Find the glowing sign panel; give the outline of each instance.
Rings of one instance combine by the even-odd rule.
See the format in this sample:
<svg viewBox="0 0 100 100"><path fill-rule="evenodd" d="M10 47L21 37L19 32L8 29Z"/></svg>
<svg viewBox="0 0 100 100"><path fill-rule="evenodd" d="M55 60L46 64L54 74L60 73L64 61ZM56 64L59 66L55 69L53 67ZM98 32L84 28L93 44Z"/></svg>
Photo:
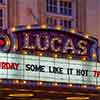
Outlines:
<svg viewBox="0 0 100 100"><path fill-rule="evenodd" d="M54 52L67 53L71 52L69 53L73 54L72 53L83 55L87 54L87 48L88 42L87 44L86 40L81 40L75 41L76 44L74 46L74 41L70 38L66 37L62 34L61 35L63 36L59 36L59 32L58 34L54 33L56 34L49 33L45 32L47 33L41 33L43 32L39 33L37 31L37 34L33 33L29 32L31 33L22 33L22 36L20 37L24 37L20 42L22 41L23 43L24 44L20 45L20 48L25 49L33 50L35 49L43 51L47 51L49 49Z"/></svg>
<svg viewBox="0 0 100 100"><path fill-rule="evenodd" d="M75 60L61 59L57 59L49 57L43 57L27 55L10 54L4 53L0 53L0 78L16 79L31 80L39 80L55 82L73 83L86 84L91 84L100 85L100 63L90 62L83 62L79 60Z"/></svg>
<svg viewBox="0 0 100 100"><path fill-rule="evenodd" d="M45 52L45 56L51 56L53 52L54 53L59 53L61 56L61 58L67 56L69 54L73 55L78 58L80 57L78 56L86 56L87 58L91 58L91 48L93 47L94 43L94 41L88 39L81 35L73 34L69 32L59 31L47 29L44 30L40 29L34 29L32 30L22 30L11 33L7 34L0 35L0 50L6 52L11 52L20 54L21 53L24 51L25 51L29 54L35 55L37 51L40 51ZM3 45L5 46L2 46Z"/></svg>

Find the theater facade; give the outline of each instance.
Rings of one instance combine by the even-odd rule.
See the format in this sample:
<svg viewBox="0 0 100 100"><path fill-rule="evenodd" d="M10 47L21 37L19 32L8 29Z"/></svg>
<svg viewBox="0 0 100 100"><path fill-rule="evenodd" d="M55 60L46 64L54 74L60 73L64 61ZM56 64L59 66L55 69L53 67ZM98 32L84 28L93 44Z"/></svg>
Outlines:
<svg viewBox="0 0 100 100"><path fill-rule="evenodd" d="M13 28L11 32L5 32L1 34L0 35L0 94L1 92L0 98L4 100L9 100L7 99L14 100L12 99L21 100L99 100L100 96L100 69L99 54L98 41L96 38L92 37L85 33L79 32L75 32L75 30L71 29L68 31L64 30L59 27L54 28L43 26L23 26L19 27Z"/></svg>

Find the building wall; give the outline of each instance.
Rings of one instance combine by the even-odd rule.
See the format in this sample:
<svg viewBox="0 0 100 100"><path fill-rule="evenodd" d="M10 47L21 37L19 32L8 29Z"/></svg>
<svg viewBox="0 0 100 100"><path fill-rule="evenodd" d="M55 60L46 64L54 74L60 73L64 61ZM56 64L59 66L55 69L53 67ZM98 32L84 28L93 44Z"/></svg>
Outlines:
<svg viewBox="0 0 100 100"><path fill-rule="evenodd" d="M9 7L8 5L9 9L9 27L12 27L18 25L36 24L46 24L46 20L48 16L51 16L55 18L59 19L59 16L61 19L65 19L67 20L71 18L69 16L65 16L56 14L47 13L46 10L46 0L28 0L30 1L26 0L9 0ZM85 31L85 29L86 29L84 24L85 24L86 21L85 20L86 15L85 11L86 7L85 6L86 0L62 0L63 1L72 1L73 3L73 15L71 17L72 21L73 19L73 23L72 27L75 28L77 28L79 32L80 31ZM59 0L57 0L59 1L61 1Z"/></svg>
<svg viewBox="0 0 100 100"><path fill-rule="evenodd" d="M17 17L16 4L16 0L9 0L8 3L8 27L11 27L16 26L17 22Z"/></svg>
<svg viewBox="0 0 100 100"><path fill-rule="evenodd" d="M92 35L98 38L99 42L99 46L100 44L100 0L87 0L87 11L86 24L86 31L90 33Z"/></svg>
<svg viewBox="0 0 100 100"><path fill-rule="evenodd" d="M86 31L86 0L76 0L76 28L79 30L77 31L84 32Z"/></svg>
<svg viewBox="0 0 100 100"><path fill-rule="evenodd" d="M37 4L38 0L29 0L31 1L27 0L17 0L17 6L18 10L17 8L18 12L18 20L19 18L18 23L20 25L34 24L38 23L37 20L36 20L39 15L38 12L38 8Z"/></svg>
<svg viewBox="0 0 100 100"><path fill-rule="evenodd" d="M30 2L27 0L9 0L9 27L13 27L18 25L22 25L35 24L37 23L37 21L35 17L36 15L36 17L39 16L38 13L37 8L38 10L38 8L37 4L38 0L30 0Z"/></svg>
<svg viewBox="0 0 100 100"><path fill-rule="evenodd" d="M63 19L67 19L70 17L66 16L68 17L65 16L65 17L61 15L60 16L56 14L51 14L51 15L46 12L46 0L29 0L31 1L25 0L9 0L9 6L8 4L9 10L9 22L8 20L9 24L9 27L12 27L17 25L21 25L36 24L46 24L46 21L48 16L52 16L56 18L56 17L59 18L59 17ZM75 6L76 8L75 1L76 0L62 0L65 1L70 1L74 2L74 6L72 7L74 7L73 12L74 10L73 14L72 19L74 19L73 27L75 28L76 26L76 15L75 10L76 12Z"/></svg>
<svg viewBox="0 0 100 100"><path fill-rule="evenodd" d="M100 0L87 0L87 16L86 20L87 24L86 22L87 30L87 31L94 34L98 32L98 16L99 18L98 13L98 4L99 6L98 1ZM91 1L91 2L90 3L90 1Z"/></svg>
<svg viewBox="0 0 100 100"><path fill-rule="evenodd" d="M2 29L7 29L8 27L8 22L7 24L8 20L8 11L7 7L8 3L7 0L2 0L2 2L0 2L0 31L2 31ZM1 12L1 10L2 10L2 11ZM1 15L1 13L2 13L2 14Z"/></svg>
<svg viewBox="0 0 100 100"><path fill-rule="evenodd" d="M91 33L91 35L98 37L98 40L100 36L99 31L100 33L100 27L99 29L100 23L100 0L62 0L65 1L72 1L73 3L73 15L71 17L67 16L63 16L63 15L47 13L46 10L46 0L8 0L8 13L9 11L8 16L9 14L8 19L8 26L10 28L14 26L20 25L24 25L39 24L39 25L43 24L47 24L47 18L48 16L52 17L56 19L60 19L59 18L66 20L64 19L69 20L71 18L72 21L73 19L73 23L72 28L76 28L78 31L83 32L87 32ZM6 24L3 25L5 25L7 26Z"/></svg>

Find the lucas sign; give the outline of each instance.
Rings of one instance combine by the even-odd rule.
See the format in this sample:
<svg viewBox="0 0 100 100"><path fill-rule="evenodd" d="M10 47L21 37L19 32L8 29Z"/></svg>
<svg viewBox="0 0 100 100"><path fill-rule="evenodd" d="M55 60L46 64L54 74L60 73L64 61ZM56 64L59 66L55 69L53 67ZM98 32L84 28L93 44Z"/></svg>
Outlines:
<svg viewBox="0 0 100 100"><path fill-rule="evenodd" d="M1 51L8 52L19 53L19 54L23 51L27 51L28 53L33 55L34 54L38 51L46 52L45 53L45 55L49 57L50 55L51 57L52 53L59 53L61 56L61 58L68 54L74 55L74 57L79 58L81 56L87 56L88 59L91 58L92 51L93 45L96 43L93 41L88 39L81 35L75 34L73 34L69 32L60 31L47 29L43 30L44 29L35 29L31 30L22 30L11 33L10 32L8 36L7 34L0 35L1 44L0 49ZM3 41L4 39L4 43Z"/></svg>
<svg viewBox="0 0 100 100"><path fill-rule="evenodd" d="M59 58L43 57L27 55L22 55L14 54L8 53L10 54L4 53L0 53L0 78L13 79L33 80L38 80L54 82L74 83L81 84L87 84L100 85L100 63L92 62L87 62L89 61L84 62L79 60L70 60L62 58L57 59Z"/></svg>

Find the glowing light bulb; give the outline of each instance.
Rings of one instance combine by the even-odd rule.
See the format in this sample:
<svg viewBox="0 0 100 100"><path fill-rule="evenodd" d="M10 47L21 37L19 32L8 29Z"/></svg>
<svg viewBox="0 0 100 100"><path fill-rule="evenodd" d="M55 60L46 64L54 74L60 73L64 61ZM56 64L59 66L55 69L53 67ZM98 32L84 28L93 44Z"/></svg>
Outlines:
<svg viewBox="0 0 100 100"><path fill-rule="evenodd" d="M100 86L96 86L96 89L100 89Z"/></svg>
<svg viewBox="0 0 100 100"><path fill-rule="evenodd" d="M83 88L87 88L87 85L82 85Z"/></svg>
<svg viewBox="0 0 100 100"><path fill-rule="evenodd" d="M95 58L97 57L95 52L94 54L93 52L92 57Z"/></svg>
<svg viewBox="0 0 100 100"><path fill-rule="evenodd" d="M56 54L54 54L54 58L57 58L59 56Z"/></svg>
<svg viewBox="0 0 100 100"><path fill-rule="evenodd" d="M84 57L83 56L82 61L86 61L86 57Z"/></svg>
<svg viewBox="0 0 100 100"><path fill-rule="evenodd" d="M4 80L0 79L0 83L1 82Z"/></svg>
<svg viewBox="0 0 100 100"><path fill-rule="evenodd" d="M46 29L47 27L46 23L45 25L44 23L42 26L41 24L41 28Z"/></svg>
<svg viewBox="0 0 100 100"><path fill-rule="evenodd" d="M67 86L71 87L74 85L70 84Z"/></svg>
<svg viewBox="0 0 100 100"><path fill-rule="evenodd" d="M60 26L56 26L56 30L61 30L63 28Z"/></svg>
<svg viewBox="0 0 100 100"><path fill-rule="evenodd" d="M41 82L36 83L39 85L42 85L44 83L40 81Z"/></svg>
<svg viewBox="0 0 100 100"><path fill-rule="evenodd" d="M58 83L55 83L52 85L57 86L58 86Z"/></svg>
<svg viewBox="0 0 100 100"><path fill-rule="evenodd" d="M41 53L39 53L39 56L43 56L43 54Z"/></svg>
<svg viewBox="0 0 100 100"><path fill-rule="evenodd" d="M26 84L26 81L23 81L24 84Z"/></svg>
<svg viewBox="0 0 100 100"><path fill-rule="evenodd" d="M27 29L31 29L31 25L27 25L26 28Z"/></svg>
<svg viewBox="0 0 100 100"><path fill-rule="evenodd" d="M74 29L69 29L69 32L74 33L76 33L76 30Z"/></svg>
<svg viewBox="0 0 100 100"><path fill-rule="evenodd" d="M72 59L72 56L67 57L70 59Z"/></svg>
<svg viewBox="0 0 100 100"><path fill-rule="evenodd" d="M19 83L19 80L15 80L14 83Z"/></svg>
<svg viewBox="0 0 100 100"><path fill-rule="evenodd" d="M16 28L14 26L11 30L12 32L16 31Z"/></svg>
<svg viewBox="0 0 100 100"><path fill-rule="evenodd" d="M87 38L89 38L89 33L85 32L87 33L84 33L84 37Z"/></svg>

